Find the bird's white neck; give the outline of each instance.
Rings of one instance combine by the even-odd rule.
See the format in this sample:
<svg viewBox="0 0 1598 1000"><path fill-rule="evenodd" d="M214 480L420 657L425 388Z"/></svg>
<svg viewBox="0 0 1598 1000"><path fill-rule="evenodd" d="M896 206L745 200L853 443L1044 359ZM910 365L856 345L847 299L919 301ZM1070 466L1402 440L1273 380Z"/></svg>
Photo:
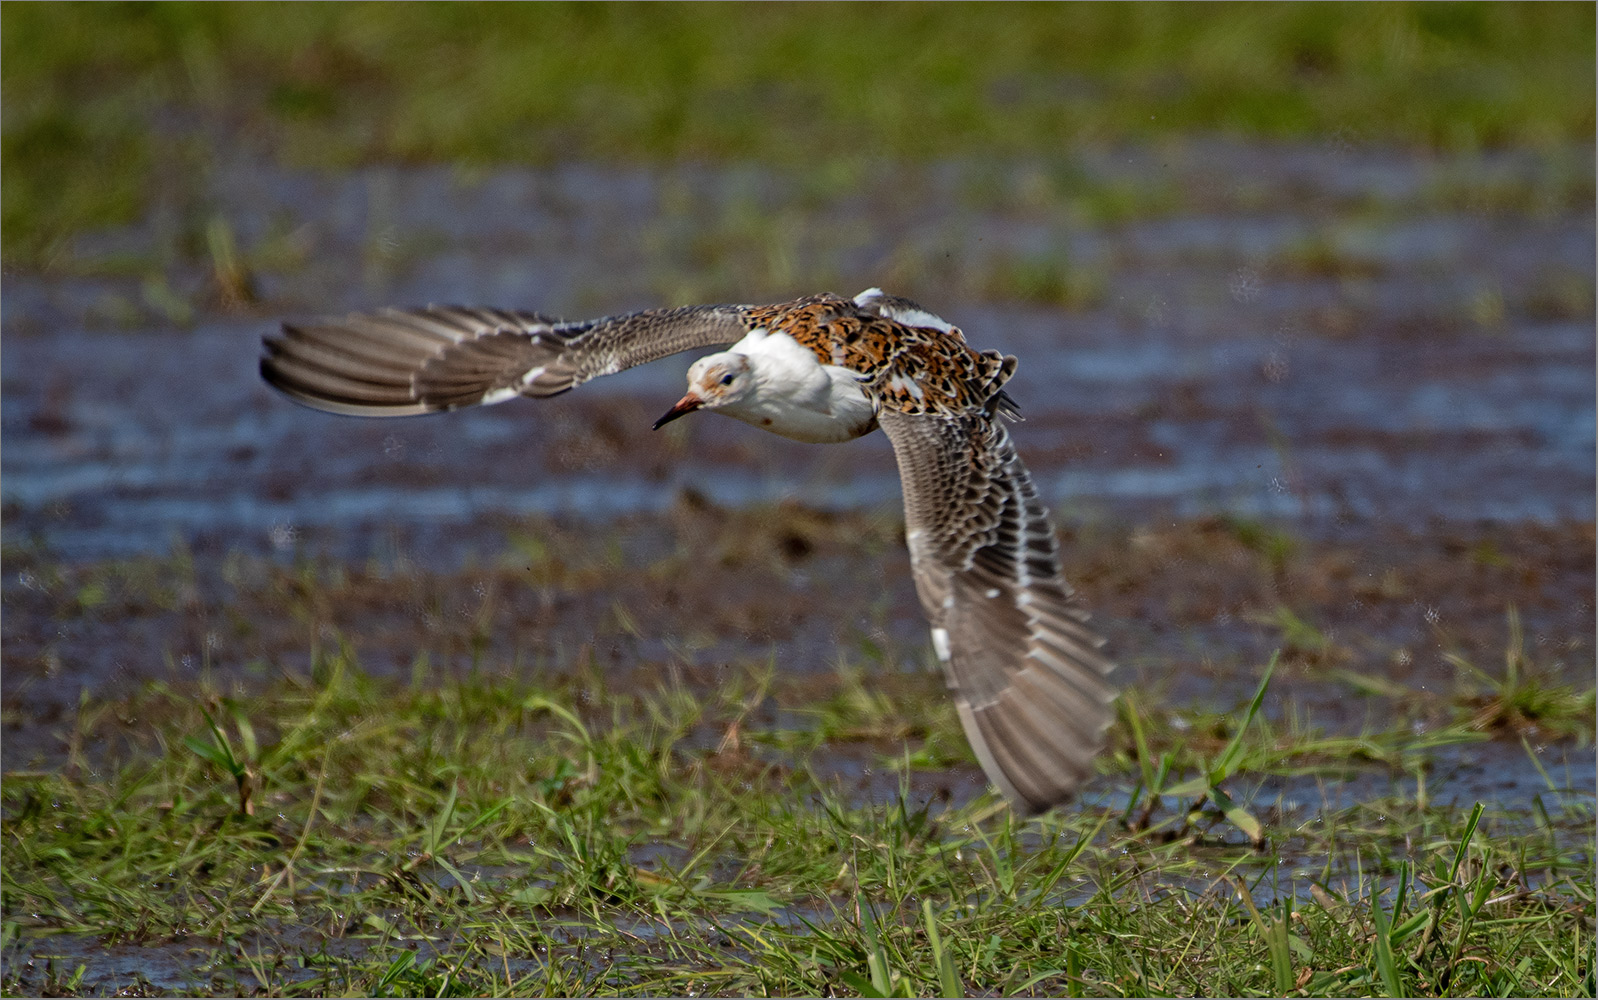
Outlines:
<svg viewBox="0 0 1598 1000"><path fill-rule="evenodd" d="M718 408L720 412L779 435L811 443L836 443L854 439L875 428L875 405L851 370L822 364L814 353L783 333L772 334L756 329L729 350L748 357L758 390L745 398Z"/></svg>

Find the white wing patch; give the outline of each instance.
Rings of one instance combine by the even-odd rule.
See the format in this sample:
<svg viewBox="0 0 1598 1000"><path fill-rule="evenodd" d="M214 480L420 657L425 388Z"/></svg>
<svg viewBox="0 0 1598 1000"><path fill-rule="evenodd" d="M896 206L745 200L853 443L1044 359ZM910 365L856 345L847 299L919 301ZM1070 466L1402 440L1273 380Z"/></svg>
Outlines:
<svg viewBox="0 0 1598 1000"><path fill-rule="evenodd" d="M524 388L530 385L546 371L546 366L541 365L533 368L522 375L517 384L494 389L484 394L480 401L480 405L490 405L521 397Z"/></svg>
<svg viewBox="0 0 1598 1000"><path fill-rule="evenodd" d="M480 405L491 405L521 396L521 388L514 386L498 388L485 393L480 401Z"/></svg>
<svg viewBox="0 0 1598 1000"><path fill-rule="evenodd" d="M881 315L907 326L934 329L945 333L959 336L959 332L948 322L942 318L918 308L904 308L875 300L888 298L880 288L874 287L864 291L855 297L854 301L857 306L864 308L875 303L875 307Z"/></svg>
<svg viewBox="0 0 1598 1000"><path fill-rule="evenodd" d="M924 395L922 387L915 381L900 374L895 374L887 381L888 388L894 391L907 393L917 400L923 399Z"/></svg>

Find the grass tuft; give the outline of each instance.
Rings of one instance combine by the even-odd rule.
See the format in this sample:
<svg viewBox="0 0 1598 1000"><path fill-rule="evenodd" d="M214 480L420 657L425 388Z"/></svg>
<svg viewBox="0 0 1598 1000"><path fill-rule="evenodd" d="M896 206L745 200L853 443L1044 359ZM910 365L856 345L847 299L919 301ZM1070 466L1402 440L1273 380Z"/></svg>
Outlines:
<svg viewBox="0 0 1598 1000"><path fill-rule="evenodd" d="M1507 611L1508 639L1505 649L1503 672L1497 676L1490 675L1456 652L1444 656L1459 671L1460 691L1455 700L1470 713L1470 725L1482 730L1506 730L1517 733L1545 730L1558 735L1583 735L1591 739L1595 703L1593 690L1559 682L1552 671L1535 665L1528 656L1518 611L1512 604Z"/></svg>

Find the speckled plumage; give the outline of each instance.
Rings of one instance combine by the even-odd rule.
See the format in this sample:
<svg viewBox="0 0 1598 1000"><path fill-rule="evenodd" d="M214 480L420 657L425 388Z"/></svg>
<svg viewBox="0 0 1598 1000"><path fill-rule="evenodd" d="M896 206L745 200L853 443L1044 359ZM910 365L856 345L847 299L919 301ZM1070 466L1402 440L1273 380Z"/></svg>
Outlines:
<svg viewBox="0 0 1598 1000"><path fill-rule="evenodd" d="M590 321L564 322L534 313L459 307L393 310L284 326L281 335L267 338L260 371L267 382L306 405L349 415L403 415L563 393L590 379L686 350L726 345L732 349L702 358L689 370L689 392L655 426L704 407L801 441L847 441L881 426L893 445L902 480L913 575L967 735L988 776L1018 806L1032 812L1063 802L1090 774L1111 716L1110 664L1060 572L1055 531L1004 425L1017 411L1003 387L1015 370L1016 358L969 347L961 331L912 302L871 289L851 300L825 293L775 305L694 306L637 312Z"/></svg>
<svg viewBox="0 0 1598 1000"><path fill-rule="evenodd" d="M814 352L820 362L860 372L868 391L875 395L882 407L909 414L970 412L988 407L997 390L1013 373L1017 360L992 351L979 353L967 345L962 332L904 299L887 296L873 289L852 300L826 293L784 304L747 309L750 325L787 334ZM943 325L934 327L907 324L895 317L913 312Z"/></svg>

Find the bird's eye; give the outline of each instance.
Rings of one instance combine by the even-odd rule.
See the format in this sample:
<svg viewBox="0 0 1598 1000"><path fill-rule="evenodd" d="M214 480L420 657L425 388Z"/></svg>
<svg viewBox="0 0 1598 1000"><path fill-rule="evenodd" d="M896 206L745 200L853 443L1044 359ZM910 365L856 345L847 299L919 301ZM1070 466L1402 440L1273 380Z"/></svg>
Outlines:
<svg viewBox="0 0 1598 1000"><path fill-rule="evenodd" d="M720 384L725 386L732 384L735 378L735 375L730 373L720 378Z"/></svg>

